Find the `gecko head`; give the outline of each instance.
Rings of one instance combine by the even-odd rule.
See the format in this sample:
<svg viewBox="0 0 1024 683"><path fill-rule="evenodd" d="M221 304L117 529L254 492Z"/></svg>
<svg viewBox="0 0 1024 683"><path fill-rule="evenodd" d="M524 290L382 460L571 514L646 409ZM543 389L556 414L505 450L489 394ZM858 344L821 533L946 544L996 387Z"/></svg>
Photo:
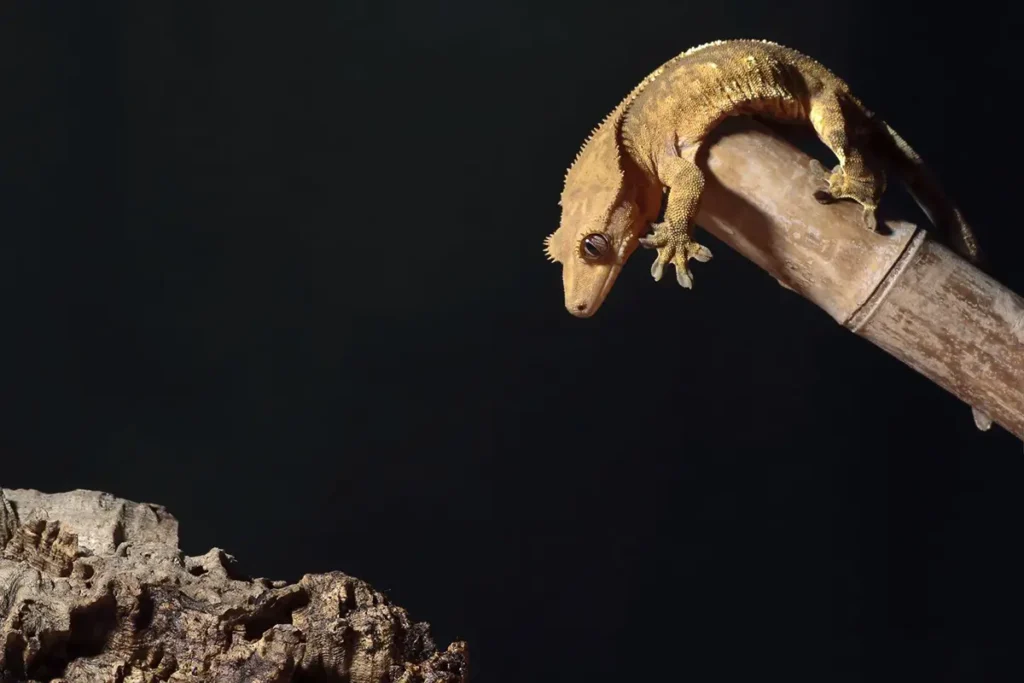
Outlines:
<svg viewBox="0 0 1024 683"><path fill-rule="evenodd" d="M551 261L561 264L565 307L574 316L584 318L594 315L606 298L624 264L638 245L638 239L646 225L638 205L623 187L588 193L585 197L569 195L563 197L561 222L559 228L545 239L545 251Z"/></svg>
<svg viewBox="0 0 1024 683"><path fill-rule="evenodd" d="M551 261L561 264L565 307L574 316L584 318L594 315L606 298L624 264L638 245L638 239L649 223L638 203L650 204L637 188L645 186L628 154L623 154L618 134L624 111L621 105L590 134L566 174L560 201L561 217L558 229L545 239L545 252Z"/></svg>

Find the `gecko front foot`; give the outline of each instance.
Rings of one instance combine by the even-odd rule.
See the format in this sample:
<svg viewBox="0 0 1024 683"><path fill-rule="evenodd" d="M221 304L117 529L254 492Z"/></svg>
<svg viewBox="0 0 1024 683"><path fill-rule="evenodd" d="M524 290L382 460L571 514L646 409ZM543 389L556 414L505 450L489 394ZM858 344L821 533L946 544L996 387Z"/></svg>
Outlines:
<svg viewBox="0 0 1024 683"><path fill-rule="evenodd" d="M711 251L706 247L695 242L683 231L673 231L666 222L652 225L654 230L652 235L640 238L639 242L644 248L657 250L657 255L651 269L651 274L655 281L660 281L665 267L669 262L675 266L677 282L684 288L691 289L693 285L693 278L686 262L691 258L700 262L708 262L712 257Z"/></svg>

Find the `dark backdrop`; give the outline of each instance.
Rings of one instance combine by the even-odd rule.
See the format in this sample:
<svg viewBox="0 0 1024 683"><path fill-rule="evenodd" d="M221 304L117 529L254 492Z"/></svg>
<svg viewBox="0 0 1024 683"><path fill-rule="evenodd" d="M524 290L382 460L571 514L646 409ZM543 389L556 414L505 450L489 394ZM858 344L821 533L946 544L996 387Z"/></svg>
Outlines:
<svg viewBox="0 0 1024 683"><path fill-rule="evenodd" d="M366 579L433 626L439 643L469 639L476 682L657 680L974 681L1020 678L1024 563L1017 552L1024 513L1024 450L1006 431L976 432L966 406L830 319L709 236L716 261L696 267L696 290L650 281L647 253L634 258L597 317L578 321L563 310L559 269L544 262L540 242L556 226L562 175L586 133L652 68L689 46L724 37L764 37L801 49L832 67L923 153L976 225L1000 280L1024 292L1017 196L1021 190L1019 10L981 4L801 3L562 2L404 2L188 3L154 0L143 3L5 2L0 9L0 292L4 321L0 351L0 485L56 491L84 487L167 505L180 520L186 552L225 547L252 573L283 579L336 568Z"/></svg>

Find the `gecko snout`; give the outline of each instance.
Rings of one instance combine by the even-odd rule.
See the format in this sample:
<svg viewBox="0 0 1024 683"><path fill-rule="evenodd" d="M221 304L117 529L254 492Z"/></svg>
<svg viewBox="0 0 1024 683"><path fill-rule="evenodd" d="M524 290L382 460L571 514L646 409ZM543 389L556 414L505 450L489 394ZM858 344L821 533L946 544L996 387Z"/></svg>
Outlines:
<svg viewBox="0 0 1024 683"><path fill-rule="evenodd" d="M589 302L585 301L578 301L566 307L573 316L584 318L593 314L593 308Z"/></svg>

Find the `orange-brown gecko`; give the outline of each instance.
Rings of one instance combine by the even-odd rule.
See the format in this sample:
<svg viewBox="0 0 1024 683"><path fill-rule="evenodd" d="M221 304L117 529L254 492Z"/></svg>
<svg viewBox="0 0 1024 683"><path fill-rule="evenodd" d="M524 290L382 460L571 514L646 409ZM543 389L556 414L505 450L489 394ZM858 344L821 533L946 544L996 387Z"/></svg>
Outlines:
<svg viewBox="0 0 1024 683"><path fill-rule="evenodd" d="M875 211L886 185L886 167L893 167L919 205L962 255L976 262L979 253L974 236L956 208L946 198L936 180L908 144L850 93L847 84L814 60L790 48L761 40L726 40L695 47L670 60L648 76L592 132L566 174L560 205L562 212L560 226L544 240L547 258L562 265L565 308L576 317L592 317L605 299L623 265L638 245L658 251L650 273L659 281L667 264L673 264L679 285L691 289L693 280L687 261L709 261L712 252L692 239L692 225L698 209L705 178L693 160L704 139L727 116L754 114L781 121L809 124L840 162L830 173L821 168L823 185L814 195L821 202L851 199L863 206L865 228L876 229Z"/></svg>

